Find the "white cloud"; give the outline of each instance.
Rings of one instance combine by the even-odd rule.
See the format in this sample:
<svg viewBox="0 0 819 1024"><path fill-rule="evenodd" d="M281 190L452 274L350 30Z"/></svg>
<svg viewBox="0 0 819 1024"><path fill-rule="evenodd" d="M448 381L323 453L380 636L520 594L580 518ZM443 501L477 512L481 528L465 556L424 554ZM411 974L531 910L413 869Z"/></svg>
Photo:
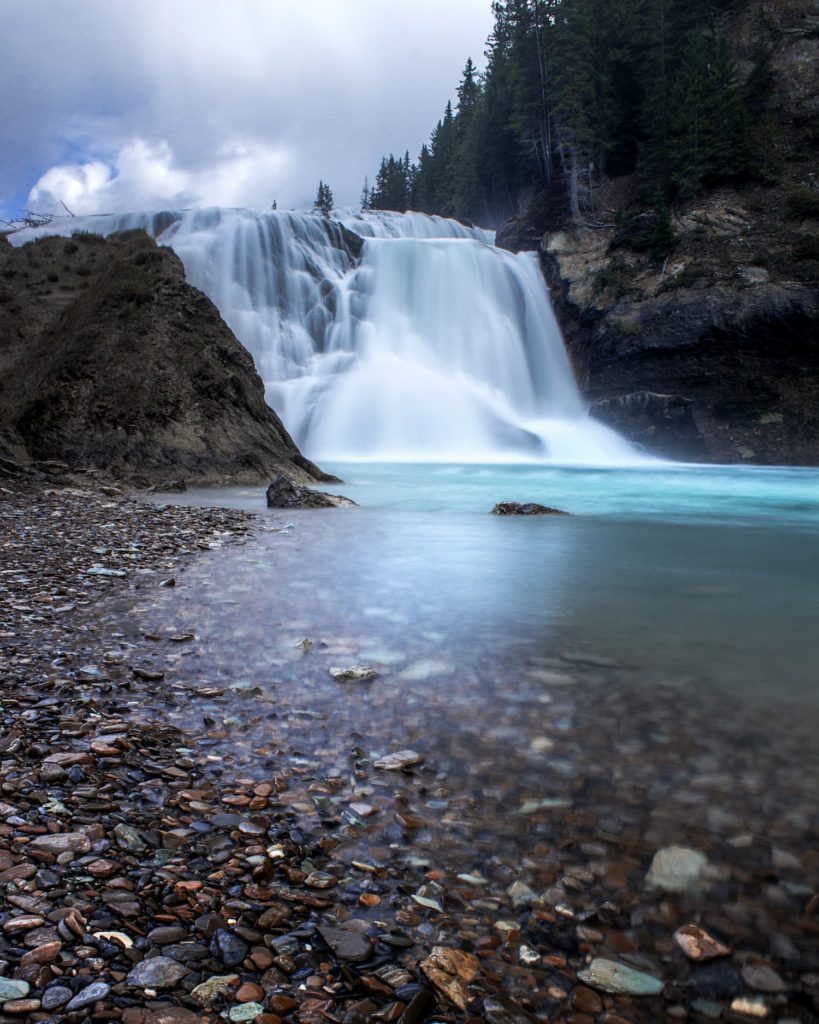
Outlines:
<svg viewBox="0 0 819 1024"><path fill-rule="evenodd" d="M180 167L168 142L149 143L139 137L123 144L111 164L101 161L56 165L42 175L29 194L29 204L40 211L58 208L63 201L74 214L81 215L173 206L210 205L265 207L275 195L276 182L287 172L291 160L286 150L258 144L224 144L204 167L193 169Z"/></svg>
<svg viewBox="0 0 819 1024"><path fill-rule="evenodd" d="M365 173L373 177L382 154L407 150L415 156L453 94L467 56L480 61L492 20L490 0L230 0L85 0L75 5L61 0L1 0L4 48L0 76L3 116L0 120L0 208L14 213L36 181L36 195L73 199L79 208L121 209L182 195L192 201L268 206L273 197L282 206L304 206L312 201L319 178L329 182L340 205L356 201Z"/></svg>

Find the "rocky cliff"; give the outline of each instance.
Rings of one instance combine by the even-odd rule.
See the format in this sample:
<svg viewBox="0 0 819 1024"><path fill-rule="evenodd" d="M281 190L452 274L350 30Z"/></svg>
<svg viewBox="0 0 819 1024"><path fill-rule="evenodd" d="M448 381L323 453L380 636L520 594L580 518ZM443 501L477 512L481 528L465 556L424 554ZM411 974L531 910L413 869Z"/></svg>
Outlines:
<svg viewBox="0 0 819 1024"><path fill-rule="evenodd" d="M15 249L0 235L0 458L8 473L53 463L146 484L173 478L199 483L262 483L278 472L304 482L322 475L299 451L274 411L265 404L263 386L249 355L234 336L209 298L186 282L182 263L172 250L158 247L145 232L133 231L105 239L92 234L43 238Z"/></svg>
<svg viewBox="0 0 819 1024"><path fill-rule="evenodd" d="M602 182L597 219L578 225L567 222L565 197L555 190L543 192L523 215L502 226L497 242L513 250L538 249L580 384L596 415L654 453L699 461L819 464L819 344L817 340L819 261L819 184L816 177L819 152L819 23L814 0L764 0L734 5L721 27L731 42L740 77L750 76L761 33L770 52L769 109L772 119L770 171L766 179L711 191L671 211L675 243L666 259L650 255L639 242L650 232L652 213L639 207L637 183L632 177Z"/></svg>

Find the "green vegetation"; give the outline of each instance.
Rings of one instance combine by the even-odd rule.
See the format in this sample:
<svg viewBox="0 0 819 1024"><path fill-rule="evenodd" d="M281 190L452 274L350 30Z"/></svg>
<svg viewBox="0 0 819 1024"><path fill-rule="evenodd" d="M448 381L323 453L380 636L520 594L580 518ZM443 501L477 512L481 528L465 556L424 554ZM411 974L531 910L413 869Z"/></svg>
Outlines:
<svg viewBox="0 0 819 1024"><path fill-rule="evenodd" d="M688 289L698 284L702 287L712 286L715 282L715 276L713 270L698 263L689 263L679 273L666 276L658 290L658 294L674 291L680 289Z"/></svg>
<svg viewBox="0 0 819 1024"><path fill-rule="evenodd" d="M658 188L654 201L654 208L638 212L619 218L620 224L609 246L612 251L622 248L641 253L647 253L652 259L661 259L668 255L675 247L676 241L669 210Z"/></svg>
<svg viewBox="0 0 819 1024"><path fill-rule="evenodd" d="M367 208L423 211L494 225L517 211L520 196L554 185L567 195L568 212L577 220L592 219L597 213L601 177L636 173L643 204L654 211L654 224L647 237L634 236L640 250L660 259L674 246L667 206L719 183L770 175L772 141L766 106L770 74L770 52L760 45L745 93L737 85L728 44L719 34L719 17L731 0L494 0L495 25L487 44L487 69L479 76L469 59L458 87L456 105L449 103L416 162L392 154L383 158L373 188L365 183L363 205Z"/></svg>
<svg viewBox="0 0 819 1024"><path fill-rule="evenodd" d="M611 295L615 301L628 295L634 291L634 270L621 256L616 255L604 266L597 271L594 276L594 291L597 296L606 293Z"/></svg>
<svg viewBox="0 0 819 1024"><path fill-rule="evenodd" d="M313 205L315 209L322 213L326 217L328 218L334 206L334 198L330 187L321 180L318 186L316 198Z"/></svg>
<svg viewBox="0 0 819 1024"><path fill-rule="evenodd" d="M801 186L795 186L788 190L787 196L788 210L790 216L796 219L819 218L819 190Z"/></svg>

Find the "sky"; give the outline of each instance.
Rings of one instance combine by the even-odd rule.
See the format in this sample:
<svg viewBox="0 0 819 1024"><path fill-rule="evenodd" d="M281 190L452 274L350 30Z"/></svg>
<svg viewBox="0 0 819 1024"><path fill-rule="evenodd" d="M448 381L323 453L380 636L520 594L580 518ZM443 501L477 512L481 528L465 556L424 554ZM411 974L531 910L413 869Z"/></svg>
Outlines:
<svg viewBox="0 0 819 1024"><path fill-rule="evenodd" d="M16 216L22 208L62 212L61 200L75 215L213 204L267 209L275 199L280 209L311 206L320 178L329 183L338 207L358 203L365 174L372 180L383 154L408 150L414 159L456 89L467 56L482 66L484 45L492 24L490 0L0 0L0 219Z"/></svg>

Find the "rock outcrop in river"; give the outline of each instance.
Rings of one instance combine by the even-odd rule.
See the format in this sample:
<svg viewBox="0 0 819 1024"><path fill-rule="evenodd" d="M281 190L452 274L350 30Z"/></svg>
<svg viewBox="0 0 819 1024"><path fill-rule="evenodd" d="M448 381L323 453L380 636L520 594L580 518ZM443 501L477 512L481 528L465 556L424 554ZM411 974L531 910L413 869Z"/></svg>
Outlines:
<svg viewBox="0 0 819 1024"><path fill-rule="evenodd" d="M263 384L250 358L207 297L186 282L182 263L171 249L158 247L144 231L131 231L105 239L92 234L44 238L15 249L0 235L0 455L8 472L46 461L61 463L73 470L93 470L134 482L153 483L171 478L200 483L261 483L280 473L300 482L323 478L320 470L302 456L274 411L265 404Z"/></svg>
<svg viewBox="0 0 819 1024"><path fill-rule="evenodd" d="M760 40L770 47L772 150L768 180L710 191L673 210L672 222L676 243L665 260L639 250L651 214L638 206L638 183L633 176L604 181L595 223L568 224L565 197L547 192L537 197L526 213L502 227L497 243L513 250L538 250L580 384L596 416L653 453L699 461L819 464L819 364L817 283L819 279L819 190L816 185L819 100L815 71L819 57L819 24L810 4L765 2L734 5L724 26L741 76L748 78Z"/></svg>

